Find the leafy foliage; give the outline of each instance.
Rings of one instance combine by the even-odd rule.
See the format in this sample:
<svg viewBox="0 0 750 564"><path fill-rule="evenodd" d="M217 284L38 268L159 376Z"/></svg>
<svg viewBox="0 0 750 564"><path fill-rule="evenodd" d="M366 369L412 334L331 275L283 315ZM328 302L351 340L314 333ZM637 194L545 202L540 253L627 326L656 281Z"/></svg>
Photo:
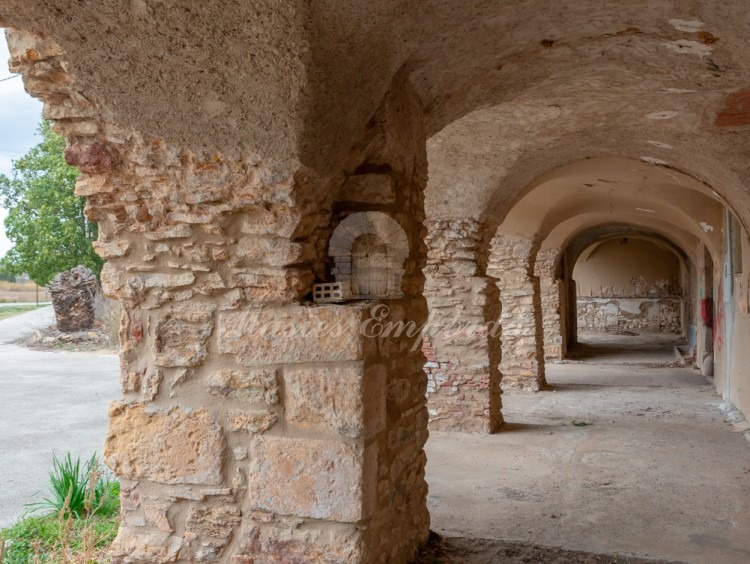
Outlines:
<svg viewBox="0 0 750 564"><path fill-rule="evenodd" d="M64 139L52 131L49 122L43 121L39 129L43 140L21 158L13 162L12 178L0 174L0 204L9 211L5 221L6 235L15 245L0 262L0 269L13 274L28 273L32 280L41 285L46 285L54 275L80 264L88 267L98 275L103 264L102 259L95 254L91 244L97 237L97 226L86 219L84 213L85 199L74 196L74 189L78 171L66 163L63 155L65 144Z"/></svg>
<svg viewBox="0 0 750 564"><path fill-rule="evenodd" d="M65 518L69 517L80 518L95 514L104 516L115 514L119 511L119 483L111 478L109 474L102 472L97 456L94 455L82 465L80 458L73 459L69 452L61 461L53 454L53 468L49 475L49 490L50 496L38 502L27 504L31 511L48 511L62 513Z"/></svg>

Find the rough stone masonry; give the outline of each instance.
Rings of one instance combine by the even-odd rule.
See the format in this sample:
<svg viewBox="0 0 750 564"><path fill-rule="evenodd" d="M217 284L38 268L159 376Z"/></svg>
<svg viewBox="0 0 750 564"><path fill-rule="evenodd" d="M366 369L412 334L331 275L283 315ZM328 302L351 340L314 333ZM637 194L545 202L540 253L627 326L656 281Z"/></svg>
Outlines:
<svg viewBox="0 0 750 564"><path fill-rule="evenodd" d="M87 216L99 224L98 252L108 260L101 277L106 294L124 305L120 332L122 400L112 404L104 457L122 483L122 522L111 553L114 562L189 562L406 561L427 537L429 522L424 475L426 428L424 357L408 338L370 338L359 332L377 301L315 306L308 302L313 282L327 277L326 247L333 226L368 202L366 170L375 167L396 196L390 204L378 205L405 228L409 249L399 299L389 300L387 321L425 321L426 307L421 294L424 257L422 225L426 160L423 134L418 125L419 104L403 79L396 82L353 155L346 173L323 179L303 170L279 178L252 154L227 159L219 153L197 154L108 121L106 113L76 88L59 46L40 37L9 31L13 71L23 73L28 91L45 101L45 115L68 140L67 160L81 171L76 193L87 198Z"/></svg>

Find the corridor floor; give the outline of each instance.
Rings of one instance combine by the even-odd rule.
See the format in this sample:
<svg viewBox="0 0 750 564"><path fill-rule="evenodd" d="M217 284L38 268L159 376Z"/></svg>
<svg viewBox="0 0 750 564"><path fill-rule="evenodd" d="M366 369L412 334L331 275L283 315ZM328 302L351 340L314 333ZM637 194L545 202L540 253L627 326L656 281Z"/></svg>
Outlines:
<svg viewBox="0 0 750 564"><path fill-rule="evenodd" d="M504 393L505 430L493 436L432 432L427 444L429 495L432 529L443 536L506 540L585 551L706 564L745 564L750 561L750 443L726 422L719 408L722 401L698 371L689 368L653 367L673 357L671 341L640 355L635 338L625 339L623 348L610 338L605 363L598 363L589 346L585 348L584 361L546 365L551 390L535 394Z"/></svg>

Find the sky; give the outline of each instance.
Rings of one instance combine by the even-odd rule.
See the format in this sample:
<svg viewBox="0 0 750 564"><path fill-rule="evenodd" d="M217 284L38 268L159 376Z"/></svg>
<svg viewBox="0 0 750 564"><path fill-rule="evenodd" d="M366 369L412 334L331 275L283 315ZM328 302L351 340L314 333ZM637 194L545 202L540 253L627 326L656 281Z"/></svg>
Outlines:
<svg viewBox="0 0 750 564"><path fill-rule="evenodd" d="M41 118L42 104L28 95L24 90L20 76L6 81L0 82L0 174L10 175L12 160L20 157L41 140L36 132ZM4 36L4 30L0 29L0 80L11 75L7 65L9 57L7 46ZM11 245L5 236L4 225L0 230L0 257L6 253ZM4 221L6 212L0 207L0 221Z"/></svg>

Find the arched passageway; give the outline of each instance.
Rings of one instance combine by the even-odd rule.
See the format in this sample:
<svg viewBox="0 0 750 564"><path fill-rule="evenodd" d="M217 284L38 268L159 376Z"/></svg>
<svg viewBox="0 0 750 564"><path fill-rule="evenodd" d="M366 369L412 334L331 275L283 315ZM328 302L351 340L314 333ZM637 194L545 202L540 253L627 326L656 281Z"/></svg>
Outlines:
<svg viewBox="0 0 750 564"><path fill-rule="evenodd" d="M552 10L543 2L415 3L174 3L52 2L8 0L0 8L0 22L9 27L12 65L68 140L67 159L83 172L78 187L101 231L97 249L109 261L103 275L107 292L124 303L121 339L122 400L110 409L106 460L123 482L123 517L112 557L128 562L303 560L408 562L429 536L429 518L424 467L428 420L437 428L492 432L502 428L502 364L513 389L543 390L548 376L544 357L564 343L544 343L547 319L561 314L542 300L549 259L584 229L613 222L644 228L672 239L706 277L706 249L713 258L715 384L726 400L749 412L746 336L750 333L747 293L750 211L746 98L750 76L746 5L737 1L598 3L564 0ZM384 213L400 226L407 242L397 296L373 297L383 286L368 284L363 300L337 293L329 242L335 229L356 213ZM458 315L461 329L430 341L430 371L413 339L363 333L378 305L388 305L387 321L424 324L429 311L438 330ZM504 336L486 326L504 319ZM707 329L695 341L706 351Z"/></svg>

